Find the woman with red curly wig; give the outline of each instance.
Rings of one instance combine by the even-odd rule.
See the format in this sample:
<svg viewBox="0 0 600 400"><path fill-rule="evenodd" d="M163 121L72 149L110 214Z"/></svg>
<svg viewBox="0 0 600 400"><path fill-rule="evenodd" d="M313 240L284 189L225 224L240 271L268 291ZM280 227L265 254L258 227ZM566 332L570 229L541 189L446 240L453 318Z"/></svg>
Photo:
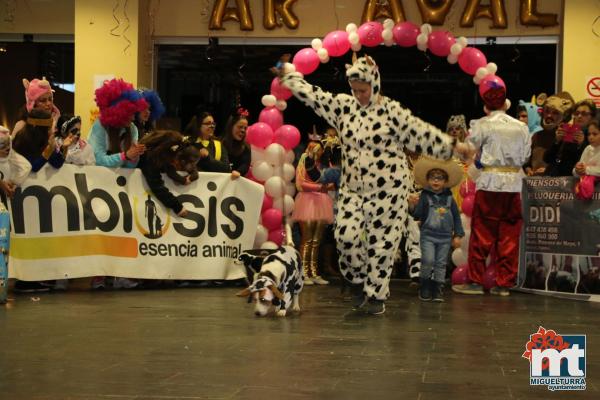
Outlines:
<svg viewBox="0 0 600 400"><path fill-rule="evenodd" d="M96 165L114 168L120 167L135 168L139 159L140 155L144 153L145 146L138 144L138 130L133 122L135 114L148 108L148 104L137 90L130 84L121 79L113 79L105 82L103 86L96 90L96 103L99 108L100 114L99 119L95 121L89 134L88 141L94 150Z"/></svg>

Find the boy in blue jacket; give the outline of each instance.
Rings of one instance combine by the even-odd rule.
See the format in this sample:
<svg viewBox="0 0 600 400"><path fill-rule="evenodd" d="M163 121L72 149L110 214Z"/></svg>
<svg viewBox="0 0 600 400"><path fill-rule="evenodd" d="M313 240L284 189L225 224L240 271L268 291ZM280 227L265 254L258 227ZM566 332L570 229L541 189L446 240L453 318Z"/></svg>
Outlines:
<svg viewBox="0 0 600 400"><path fill-rule="evenodd" d="M460 247L460 243L464 233L458 208L450 190L450 188L460 183L463 175L463 171L460 165L453 160L443 161L422 157L414 166L415 181L424 188L412 213L420 225L421 258L420 285L419 298L423 301L430 301L443 302L442 289L445 279L448 256L451 247L455 248Z"/></svg>

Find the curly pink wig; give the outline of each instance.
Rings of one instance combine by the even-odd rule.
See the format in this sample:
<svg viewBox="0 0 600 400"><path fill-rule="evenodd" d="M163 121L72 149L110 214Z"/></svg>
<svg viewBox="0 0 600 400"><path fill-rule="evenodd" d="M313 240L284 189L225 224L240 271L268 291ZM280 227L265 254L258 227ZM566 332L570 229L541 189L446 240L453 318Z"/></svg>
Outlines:
<svg viewBox="0 0 600 400"><path fill-rule="evenodd" d="M104 82L103 86L95 91L96 98L95 100L100 112L100 121L103 126L114 127L126 127L132 122L132 118L136 112L141 112L147 108L148 104L137 90L134 89L133 85L121 79L114 79Z"/></svg>

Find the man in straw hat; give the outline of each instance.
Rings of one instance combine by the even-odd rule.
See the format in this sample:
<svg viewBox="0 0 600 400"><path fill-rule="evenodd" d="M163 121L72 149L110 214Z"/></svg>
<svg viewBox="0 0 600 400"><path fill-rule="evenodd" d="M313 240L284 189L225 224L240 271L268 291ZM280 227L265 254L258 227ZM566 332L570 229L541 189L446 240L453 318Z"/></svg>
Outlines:
<svg viewBox="0 0 600 400"><path fill-rule="evenodd" d="M452 160L446 161L437 160L426 157L422 157L415 165L414 170L415 180L424 188L412 215L420 222L421 260L420 283L419 298L423 301L430 301L443 302L442 289L445 280L448 255L451 247L455 248L460 247L460 242L464 234L459 210L450 190L461 182L463 174L463 169L458 163Z"/></svg>
<svg viewBox="0 0 600 400"><path fill-rule="evenodd" d="M281 81L298 99L311 108L339 132L342 151L342 170L335 233L342 275L352 286L353 307L360 308L368 303L367 311L374 316L385 313L385 301L389 296L389 284L395 254L406 229L408 213L409 171L404 153L405 148L431 156L446 159L452 157L454 149L466 156L469 149L465 144L456 145L456 141L433 126L415 117L397 102L382 95L379 70L373 59L366 56L358 59L354 56L352 65L347 65L346 75L353 95L329 93L307 82L292 64L285 64L281 70Z"/></svg>
<svg viewBox="0 0 600 400"><path fill-rule="evenodd" d="M506 88L503 82L491 82L489 87L481 89L486 111L488 115L471 123L471 133L467 140L480 155L479 163L483 166L481 175L477 178L475 200L472 213L471 230L468 253L468 277L471 283L451 286L454 291L464 294L483 294L483 281L487 258L493 246L496 246L497 253L496 268L496 286L490 289L491 294L509 296L508 288L514 286L518 270L519 240L522 222L520 194L524 175L522 167L529 157L531 150L531 135L526 124L506 114L506 110L510 107L510 103L506 98Z"/></svg>

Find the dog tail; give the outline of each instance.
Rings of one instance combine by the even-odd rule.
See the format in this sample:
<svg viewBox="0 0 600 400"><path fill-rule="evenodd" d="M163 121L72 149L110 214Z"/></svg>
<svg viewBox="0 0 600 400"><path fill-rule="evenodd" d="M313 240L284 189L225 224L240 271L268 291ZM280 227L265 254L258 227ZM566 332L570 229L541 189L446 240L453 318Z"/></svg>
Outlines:
<svg viewBox="0 0 600 400"><path fill-rule="evenodd" d="M286 217L284 218L285 232L286 241L285 239L285 245L290 246L294 246L293 238L292 235L292 231L289 219Z"/></svg>

